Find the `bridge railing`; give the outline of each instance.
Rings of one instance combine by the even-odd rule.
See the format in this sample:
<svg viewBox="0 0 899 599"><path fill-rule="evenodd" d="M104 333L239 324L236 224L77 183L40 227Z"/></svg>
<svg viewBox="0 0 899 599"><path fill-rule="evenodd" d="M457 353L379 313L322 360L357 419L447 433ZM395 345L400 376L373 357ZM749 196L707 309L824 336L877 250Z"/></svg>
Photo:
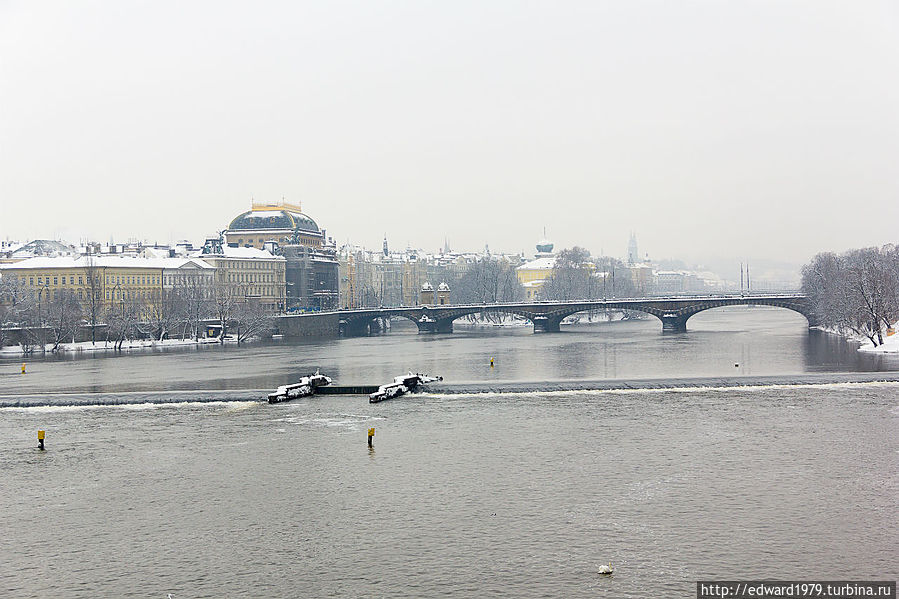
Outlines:
<svg viewBox="0 0 899 599"><path fill-rule="evenodd" d="M353 308L341 308L331 313L375 313L418 310L423 308L443 310L456 309L469 309L478 308L485 309L507 307L522 307L584 305L634 303L641 303L659 301L696 301L746 299L805 299L804 295L800 293L729 293L727 294L684 295L645 296L639 297L582 299L572 300L549 300L478 303L433 305L397 306L388 306Z"/></svg>

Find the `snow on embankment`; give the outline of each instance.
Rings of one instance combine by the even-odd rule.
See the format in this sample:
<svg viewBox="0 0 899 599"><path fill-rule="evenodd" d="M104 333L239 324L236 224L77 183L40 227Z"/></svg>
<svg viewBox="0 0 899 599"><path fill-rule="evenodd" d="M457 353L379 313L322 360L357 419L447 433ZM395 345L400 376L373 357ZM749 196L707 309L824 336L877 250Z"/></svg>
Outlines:
<svg viewBox="0 0 899 599"><path fill-rule="evenodd" d="M179 347L185 347L221 343L217 338L202 338L198 340L188 339L142 340L131 340L123 342L121 347L117 349L114 342L108 341L64 343L60 344L56 351L64 353L77 352L122 351L136 349ZM21 345L0 347L0 356L23 356L23 351ZM33 350L32 355L48 354L52 352L52 345L48 343L45 347L45 352L41 352L39 347Z"/></svg>
<svg viewBox="0 0 899 599"><path fill-rule="evenodd" d="M890 335L890 334L884 337L884 344L874 347L869 339L865 339L863 343L859 346L858 351L870 353L899 353L899 332L897 332ZM893 331L899 331L899 323L895 323L892 328Z"/></svg>

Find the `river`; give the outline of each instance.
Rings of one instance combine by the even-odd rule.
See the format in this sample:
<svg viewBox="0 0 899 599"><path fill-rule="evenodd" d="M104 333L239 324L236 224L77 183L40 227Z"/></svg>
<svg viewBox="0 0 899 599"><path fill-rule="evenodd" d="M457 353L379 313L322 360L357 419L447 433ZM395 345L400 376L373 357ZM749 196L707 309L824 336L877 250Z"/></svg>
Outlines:
<svg viewBox="0 0 899 599"><path fill-rule="evenodd" d="M30 360L27 375L18 374L19 359L0 362L0 406L27 397L46 405L0 408L0 503L5 531L0 537L0 594L12 597L228 597L693 597L697 579L897 579L899 492L899 384L883 383L632 390L539 391L541 381L786 375L899 370L896 358L861 355L847 342L807 330L802 316L774 309L740 307L709 311L691 318L687 334L663 335L657 319L564 327L560 334L533 335L527 330L462 330L450 335L421 335L400 322L387 335L357 338ZM360 396L323 396L274 405L258 402L266 391L318 367L342 383L378 383L410 369L442 375L453 383L491 383L490 393L423 394L371 405ZM131 405L65 406L65 398L84 399L132 397ZM503 392L504 383L536 383L530 392ZM47 431L47 450L35 449L38 429ZM598 576L597 565L612 561L614 576ZM376 429L372 450L365 443L369 427Z"/></svg>

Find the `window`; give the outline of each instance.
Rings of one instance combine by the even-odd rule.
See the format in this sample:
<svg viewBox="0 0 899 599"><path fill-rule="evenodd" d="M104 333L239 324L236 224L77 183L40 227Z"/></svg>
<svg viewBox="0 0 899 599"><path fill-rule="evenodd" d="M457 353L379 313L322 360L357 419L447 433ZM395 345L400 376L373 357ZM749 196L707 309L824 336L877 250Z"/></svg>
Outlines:
<svg viewBox="0 0 899 599"><path fill-rule="evenodd" d="M66 283L66 277L63 276L62 279L62 285L65 285Z"/></svg>
<svg viewBox="0 0 899 599"><path fill-rule="evenodd" d="M71 276L70 279L70 284L74 285L74 276Z"/></svg>
<svg viewBox="0 0 899 599"><path fill-rule="evenodd" d="M31 277L29 279L29 284L33 286L34 284L34 279L35 278Z"/></svg>
<svg viewBox="0 0 899 599"><path fill-rule="evenodd" d="M58 285L58 277L53 277L53 283L54 285ZM54 296L55 298L55 295Z"/></svg>
<svg viewBox="0 0 899 599"><path fill-rule="evenodd" d="M80 276L78 278L78 284L81 285L83 284L83 278L84 277Z"/></svg>

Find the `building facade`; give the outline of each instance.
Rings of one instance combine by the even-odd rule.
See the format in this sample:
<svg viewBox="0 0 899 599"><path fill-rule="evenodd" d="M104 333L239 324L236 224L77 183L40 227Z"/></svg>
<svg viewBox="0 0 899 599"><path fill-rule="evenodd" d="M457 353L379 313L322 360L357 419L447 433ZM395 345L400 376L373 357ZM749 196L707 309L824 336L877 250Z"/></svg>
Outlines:
<svg viewBox="0 0 899 599"><path fill-rule="evenodd" d="M222 244L218 239L210 239L195 256L215 268L215 280L213 284L231 288L240 296L248 300L257 301L270 312L280 312L285 309L286 279L286 261L284 257L275 255L268 251L249 247L232 247Z"/></svg>
<svg viewBox="0 0 899 599"><path fill-rule="evenodd" d="M285 259L284 298L281 310L331 309L336 308L339 302L339 271L335 244L312 218L302 212L300 205L286 202L265 203L253 201L250 210L235 217L223 233L224 245L231 248L266 250Z"/></svg>
<svg viewBox="0 0 899 599"><path fill-rule="evenodd" d="M156 306L163 297L167 281L170 287L178 283L175 279L179 272L182 278L189 272L202 274L206 282L211 281L212 266L201 261L181 258L152 258L86 255L75 257L64 256L50 257L36 257L0 266L2 277L15 277L24 288L31 290L39 302L56 300L63 293L69 292L85 306L90 305L92 292L98 305L105 309L123 302L136 302L148 307Z"/></svg>

